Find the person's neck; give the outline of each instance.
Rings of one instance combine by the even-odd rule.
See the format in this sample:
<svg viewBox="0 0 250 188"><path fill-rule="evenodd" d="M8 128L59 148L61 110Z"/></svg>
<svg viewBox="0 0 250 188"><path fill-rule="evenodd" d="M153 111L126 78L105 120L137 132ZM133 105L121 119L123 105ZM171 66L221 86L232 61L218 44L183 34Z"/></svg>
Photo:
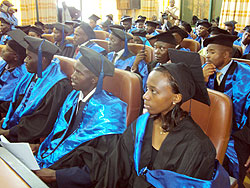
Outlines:
<svg viewBox="0 0 250 188"><path fill-rule="evenodd" d="M123 47L124 48L115 49L114 51L117 53L118 52L122 50L123 49L125 48Z"/></svg>
<svg viewBox="0 0 250 188"><path fill-rule="evenodd" d="M88 95L96 86L97 85L94 85L85 90L81 90L82 94L83 92L84 97Z"/></svg>
<svg viewBox="0 0 250 188"><path fill-rule="evenodd" d="M225 60L223 64L219 67L215 67L219 70L221 70L227 65L231 62L231 58L226 60Z"/></svg>
<svg viewBox="0 0 250 188"><path fill-rule="evenodd" d="M207 35L201 36L202 39L206 39L209 35L210 34L205 34Z"/></svg>
<svg viewBox="0 0 250 188"><path fill-rule="evenodd" d="M10 69L14 68L18 66L18 63L16 62L7 62L8 64L8 68Z"/></svg>

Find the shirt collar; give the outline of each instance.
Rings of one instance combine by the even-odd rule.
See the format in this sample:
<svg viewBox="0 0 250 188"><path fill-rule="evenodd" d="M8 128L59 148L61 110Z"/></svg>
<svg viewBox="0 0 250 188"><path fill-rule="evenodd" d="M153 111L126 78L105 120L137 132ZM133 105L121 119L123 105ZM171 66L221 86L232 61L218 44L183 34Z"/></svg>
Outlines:
<svg viewBox="0 0 250 188"><path fill-rule="evenodd" d="M233 61L232 59L229 63L220 70L218 69L216 69L216 72L221 72L223 76L225 75Z"/></svg>
<svg viewBox="0 0 250 188"><path fill-rule="evenodd" d="M78 103L80 101L84 102L88 101L88 100L94 93L96 89L96 87L90 92L89 93L85 98L83 93L81 90L79 94Z"/></svg>

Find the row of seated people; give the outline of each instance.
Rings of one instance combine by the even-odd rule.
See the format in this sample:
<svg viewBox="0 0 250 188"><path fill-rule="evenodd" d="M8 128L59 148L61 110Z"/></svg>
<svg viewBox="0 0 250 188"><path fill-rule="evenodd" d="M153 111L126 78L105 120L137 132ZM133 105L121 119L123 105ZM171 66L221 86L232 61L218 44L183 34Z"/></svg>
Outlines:
<svg viewBox="0 0 250 188"><path fill-rule="evenodd" d="M167 32L159 35L152 39L156 39L157 40L156 42L157 44L153 46L156 48L157 48L157 45L161 45L158 48L163 48L162 45L169 45L169 44L175 47L176 43L176 41L174 37L173 37L171 33ZM18 116L22 116L22 113L19 112L23 110L23 109L21 106L16 115L15 114L12 120L12 118L5 120L7 119L3 120L7 122L9 121L12 122L10 126L11 127L16 123L18 122ZM115 29L114 30L114 34L113 32L114 37L120 37L121 39L121 41L125 41L126 35L125 33ZM166 54L162 55L160 59L159 53L157 56L157 50L155 50L155 57L159 64L157 66L165 64L168 61L166 61L162 63L160 61L162 57L166 58L170 58L165 56L167 55ZM12 135L20 133L22 134L22 131L16 130L14 129L18 129L21 127L25 129L24 126L19 126L19 128L17 128L15 127L12 132L7 130L5 134L9 135L14 134ZM19 91L17 92L21 91L20 92L24 90L23 88L29 89L33 91L33 87L35 86L30 86L28 87L29 83L28 85L24 84L25 85L19 85L18 88L20 87ZM13 115L13 109L15 105L14 104L15 100L13 103L13 106L9 108L9 110L7 114L7 117ZM42 113L48 113L48 109L44 108L44 110L42 107ZM32 133L27 130L23 131L24 134L30 133L33 134L35 133L33 131ZM29 55L28 53L28 59L26 60L27 63L29 58L31 58L32 59L31 55L35 55L33 54ZM224 37L223 40L230 38L230 36L222 36ZM33 95L28 94L27 94L28 96L27 97L25 93L24 98L29 98L29 95L31 96ZM25 77L27 78L25 78L27 82L30 81L31 78ZM53 53L56 54L57 50L54 51L50 49L52 54ZM49 92L47 91L51 89L55 87L48 87L46 91ZM45 132L49 130L44 129L40 127L39 130L46 130ZM32 48L39 48L40 45L34 45L37 46ZM56 100L54 99L48 98L48 101L52 100ZM33 69L31 70L34 71L34 67L30 66L32 67L28 67ZM28 123L24 121L23 120L23 124L28 124ZM53 113L54 112L59 109L53 109ZM62 136L59 132L57 136ZM56 79L53 81L57 82L58 80ZM27 125L26 128L29 127L29 129L30 129L29 125ZM34 38L31 38L31 39L35 41ZM51 125L51 121L46 123L50 123ZM38 78L35 78L35 82L36 80ZM83 52L80 54L84 54ZM28 69L27 65L28 63L26 65L26 66ZM64 94L68 95L66 93L66 92ZM29 110L33 110L35 109L31 109ZM167 49L169 48L164 47ZM45 64L48 63L47 61ZM14 38L14 36L11 37ZM111 42L113 41L111 40L110 40ZM37 100L41 100L41 98L40 99ZM54 107L56 106L54 105L53 105ZM38 112L37 112L38 114L40 113ZM29 116L28 120L30 118ZM229 40L230 41L233 39ZM45 43L47 44L46 41ZM125 54L125 49L124 52ZM58 78L61 79L63 78ZM220 42L219 44L221 44ZM87 52L86 54L88 54ZM44 96L40 96L42 97ZM53 97L55 97L54 95ZM24 103L23 105L25 105ZM23 113L25 113L24 111ZM27 119L25 120L27 121ZM216 39L216 36L215 37ZM112 40L112 37L111 38ZM213 37L212 38L213 40ZM41 43L41 40L40 41ZM50 56L51 58L51 55ZM58 108L58 105L57 106ZM47 109L47 112L46 111ZM54 118L55 120L55 117Z"/></svg>

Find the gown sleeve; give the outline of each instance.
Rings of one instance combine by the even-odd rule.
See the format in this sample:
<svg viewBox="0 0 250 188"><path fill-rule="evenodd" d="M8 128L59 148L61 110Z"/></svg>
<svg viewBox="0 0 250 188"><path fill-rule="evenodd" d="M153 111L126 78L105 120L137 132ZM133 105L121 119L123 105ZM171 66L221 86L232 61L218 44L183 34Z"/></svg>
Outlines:
<svg viewBox="0 0 250 188"><path fill-rule="evenodd" d="M31 115L23 116L20 120L19 124L15 126L10 129L10 141L24 142L23 141L31 143L37 143L41 137L45 137L49 134L52 129L57 117L58 112L63 103L67 96L71 91L72 87L68 79L63 79L53 86L45 96L40 104L36 110Z"/></svg>

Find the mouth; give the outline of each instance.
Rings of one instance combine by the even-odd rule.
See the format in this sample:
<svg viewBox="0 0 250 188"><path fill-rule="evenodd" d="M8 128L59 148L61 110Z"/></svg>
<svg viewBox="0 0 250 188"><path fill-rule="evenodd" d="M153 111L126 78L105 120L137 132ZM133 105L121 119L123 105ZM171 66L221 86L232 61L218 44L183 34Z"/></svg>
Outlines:
<svg viewBox="0 0 250 188"><path fill-rule="evenodd" d="M146 109L150 109L150 106L149 105L144 103L144 108Z"/></svg>

